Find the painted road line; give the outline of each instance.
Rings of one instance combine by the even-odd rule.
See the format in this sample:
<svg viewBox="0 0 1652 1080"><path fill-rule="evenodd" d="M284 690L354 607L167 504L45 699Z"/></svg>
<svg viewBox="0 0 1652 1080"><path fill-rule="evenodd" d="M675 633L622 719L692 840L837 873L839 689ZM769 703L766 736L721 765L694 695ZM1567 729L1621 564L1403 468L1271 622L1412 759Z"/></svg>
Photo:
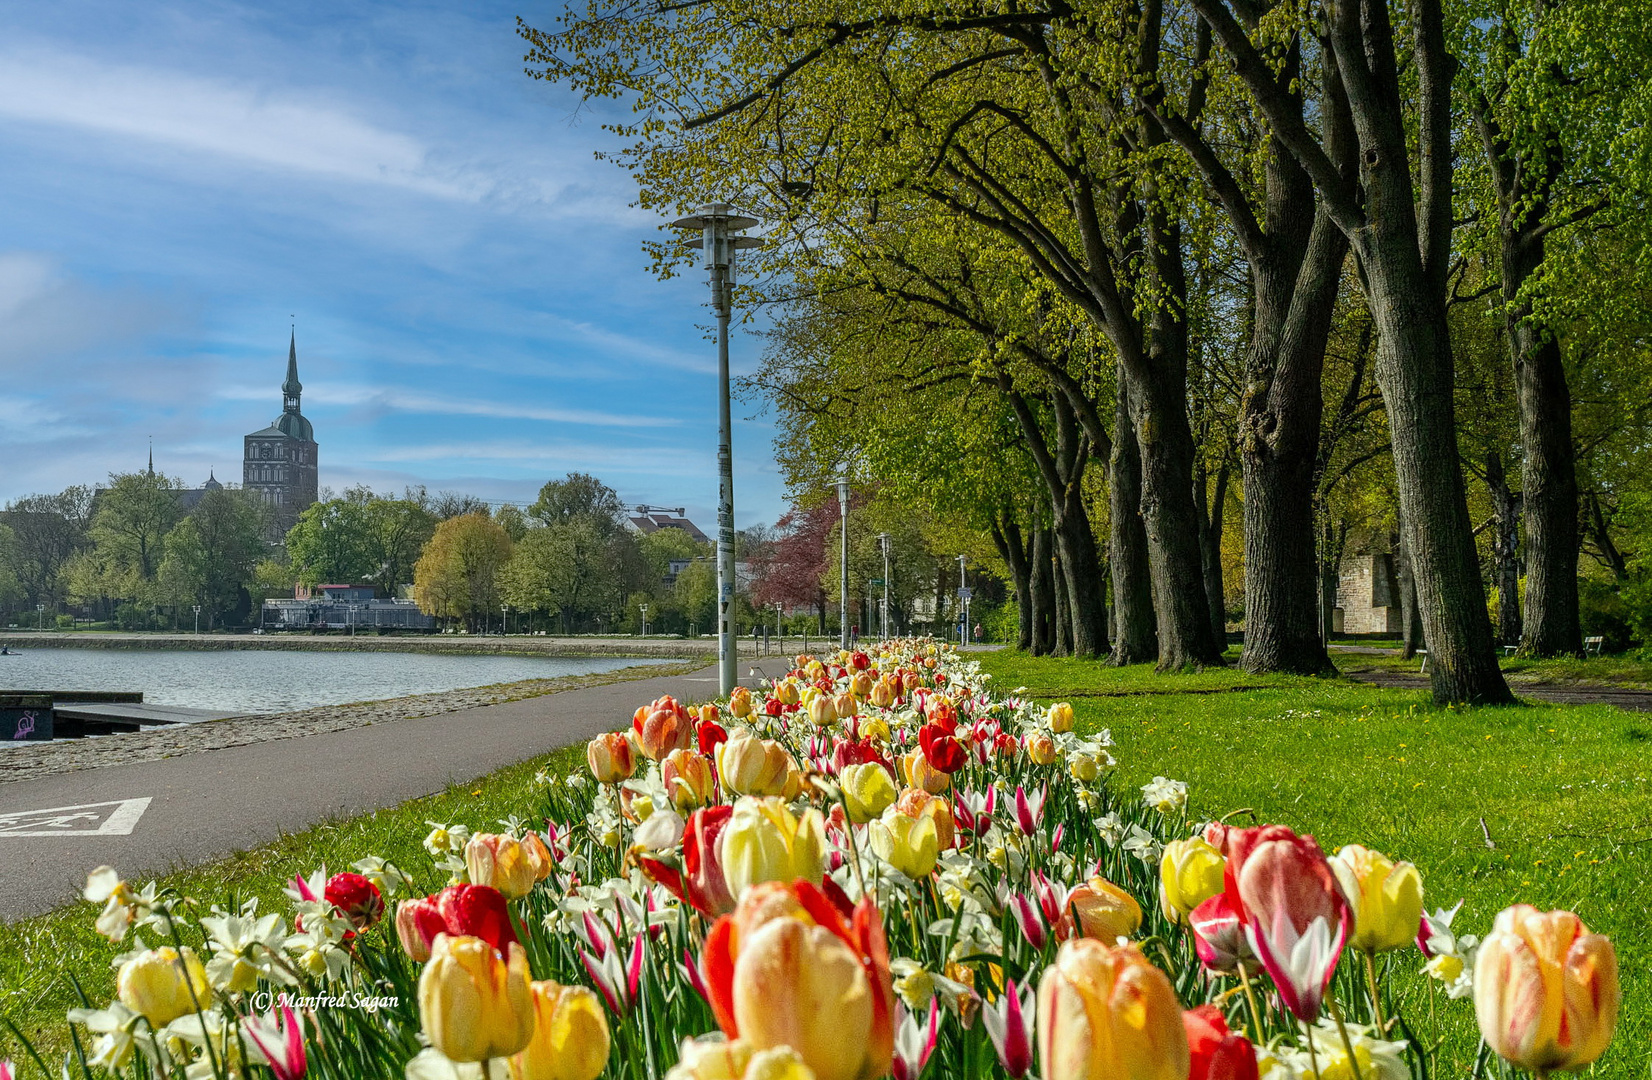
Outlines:
<svg viewBox="0 0 1652 1080"><path fill-rule="evenodd" d="M128 799L0 814L0 838L81 835L129 835L150 803L151 797Z"/></svg>

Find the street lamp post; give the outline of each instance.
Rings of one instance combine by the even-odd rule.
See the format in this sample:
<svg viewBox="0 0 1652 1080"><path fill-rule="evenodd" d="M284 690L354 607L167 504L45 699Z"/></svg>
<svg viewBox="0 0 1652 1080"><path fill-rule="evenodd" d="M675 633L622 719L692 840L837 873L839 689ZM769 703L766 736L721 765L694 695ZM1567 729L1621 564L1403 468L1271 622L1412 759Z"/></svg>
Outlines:
<svg viewBox="0 0 1652 1080"><path fill-rule="evenodd" d="M198 604L193 605L194 619L194 633L198 635L199 631L199 617L202 605Z"/></svg>
<svg viewBox="0 0 1652 1080"><path fill-rule="evenodd" d="M840 647L847 650L850 644L849 617L849 554L848 521L850 487L848 478L846 473L836 484L840 508L841 553L840 562Z"/></svg>
<svg viewBox="0 0 1652 1080"><path fill-rule="evenodd" d="M883 579L884 593L882 601L881 636L884 640L888 640L888 623L890 582L890 552L889 548L891 537L886 533L878 533L883 557Z"/></svg>
<svg viewBox="0 0 1652 1080"><path fill-rule="evenodd" d="M734 632L735 555L734 546L732 450L728 335L735 267L735 250L761 246L761 240L736 234L758 224L757 219L736 215L731 206L720 202L700 207L698 213L672 222L672 228L699 230L702 236L686 245L702 249L702 264L709 273L713 305L718 323L719 385L719 443L718 447L719 489L717 553L718 600L719 680L722 694L730 694L737 682L737 662Z"/></svg>
<svg viewBox="0 0 1652 1080"><path fill-rule="evenodd" d="M960 625L960 646L966 645L968 641L970 592L967 586L965 574L966 562L966 556L961 555L957 557L960 570L960 579L959 596L962 606L962 621Z"/></svg>
<svg viewBox="0 0 1652 1080"><path fill-rule="evenodd" d="M641 614L641 628L639 636L646 637L647 625L646 618L648 610L648 605L644 604L638 604Z"/></svg>
<svg viewBox="0 0 1652 1080"><path fill-rule="evenodd" d="M501 604L502 616L502 635L508 636L508 618L509 604Z"/></svg>
<svg viewBox="0 0 1652 1080"><path fill-rule="evenodd" d="M37 604L38 622L37 630L43 631L43 615L46 605L46 604L42 602Z"/></svg>

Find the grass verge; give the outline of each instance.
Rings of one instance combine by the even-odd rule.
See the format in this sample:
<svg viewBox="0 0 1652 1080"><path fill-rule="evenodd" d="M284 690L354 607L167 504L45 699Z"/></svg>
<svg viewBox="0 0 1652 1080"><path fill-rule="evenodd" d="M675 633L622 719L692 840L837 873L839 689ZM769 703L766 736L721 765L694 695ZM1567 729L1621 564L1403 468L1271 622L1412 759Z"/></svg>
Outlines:
<svg viewBox="0 0 1652 1080"><path fill-rule="evenodd" d="M1115 697L1085 696L1142 682L1147 668L1116 670L1099 663L999 653L978 657L1002 690L1024 685L1044 700L1071 699L1083 727L1109 727L1115 740L1121 793L1161 775L1187 781L1196 819L1249 809L1257 821L1278 822L1317 836L1327 852L1353 841L1414 862L1422 872L1429 909L1467 900L1457 926L1482 936L1497 912L1514 902L1575 910L1592 929L1610 935L1618 952L1625 1003L1615 1044L1597 1068L1601 1076L1646 1076L1652 1064L1652 944L1646 932L1645 853L1652 837L1652 718L1603 706L1530 705L1502 708L1448 709L1433 707L1424 691L1385 690L1332 679L1270 679L1218 671L1202 678L1273 686L1220 693ZM1458 1005L1463 1027L1453 1042L1458 1055L1473 1053L1472 1010ZM1473 1064L1459 1057L1459 1076Z"/></svg>

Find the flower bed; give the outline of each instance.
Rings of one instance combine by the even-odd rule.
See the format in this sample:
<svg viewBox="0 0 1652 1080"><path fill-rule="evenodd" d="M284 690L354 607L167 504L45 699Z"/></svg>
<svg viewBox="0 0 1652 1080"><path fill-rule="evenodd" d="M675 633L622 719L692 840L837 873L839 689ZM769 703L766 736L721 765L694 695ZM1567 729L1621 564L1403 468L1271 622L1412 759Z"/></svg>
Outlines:
<svg viewBox="0 0 1652 1080"><path fill-rule="evenodd" d="M1426 915L1419 871L1354 845L1326 857L1312 839L1284 829L1187 821L1185 787L1160 777L1137 793L1114 790L1107 733L1075 734L1072 711L992 694L987 678L945 646L911 640L819 661L806 657L774 684L695 711L665 698L639 709L629 729L591 740L584 774L545 778L545 830L511 819L481 831L432 822L427 867L396 867L368 856L347 873L293 879L291 912L260 913L255 903L210 905L126 883L103 867L87 883L103 934L132 941L109 1005L75 1010L71 1074L319 1077L774 1078L829 1080L992 1076L1395 1080L1429 1073L1438 1023L1473 1003L1490 1051L1533 1073L1586 1066L1607 1048L1619 1004L1613 949L1569 914L1514 907L1498 915L1482 943L1454 928L1457 909ZM1420 994L1404 974L1422 965L1430 976ZM1507 1069L1489 1052L1477 1071Z"/></svg>

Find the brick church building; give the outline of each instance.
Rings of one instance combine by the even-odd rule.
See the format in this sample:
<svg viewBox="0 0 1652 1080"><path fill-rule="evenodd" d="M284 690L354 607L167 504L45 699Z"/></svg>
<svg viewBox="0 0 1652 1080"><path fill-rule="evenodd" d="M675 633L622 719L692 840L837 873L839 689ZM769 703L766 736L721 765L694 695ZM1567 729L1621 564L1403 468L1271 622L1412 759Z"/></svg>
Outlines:
<svg viewBox="0 0 1652 1080"><path fill-rule="evenodd" d="M318 448L311 423L300 412L301 385L298 376L295 335L290 341L286 378L282 386L284 412L267 427L245 436L242 486L246 491L255 492L273 509L271 535L278 540L295 524L300 513L318 499Z"/></svg>

